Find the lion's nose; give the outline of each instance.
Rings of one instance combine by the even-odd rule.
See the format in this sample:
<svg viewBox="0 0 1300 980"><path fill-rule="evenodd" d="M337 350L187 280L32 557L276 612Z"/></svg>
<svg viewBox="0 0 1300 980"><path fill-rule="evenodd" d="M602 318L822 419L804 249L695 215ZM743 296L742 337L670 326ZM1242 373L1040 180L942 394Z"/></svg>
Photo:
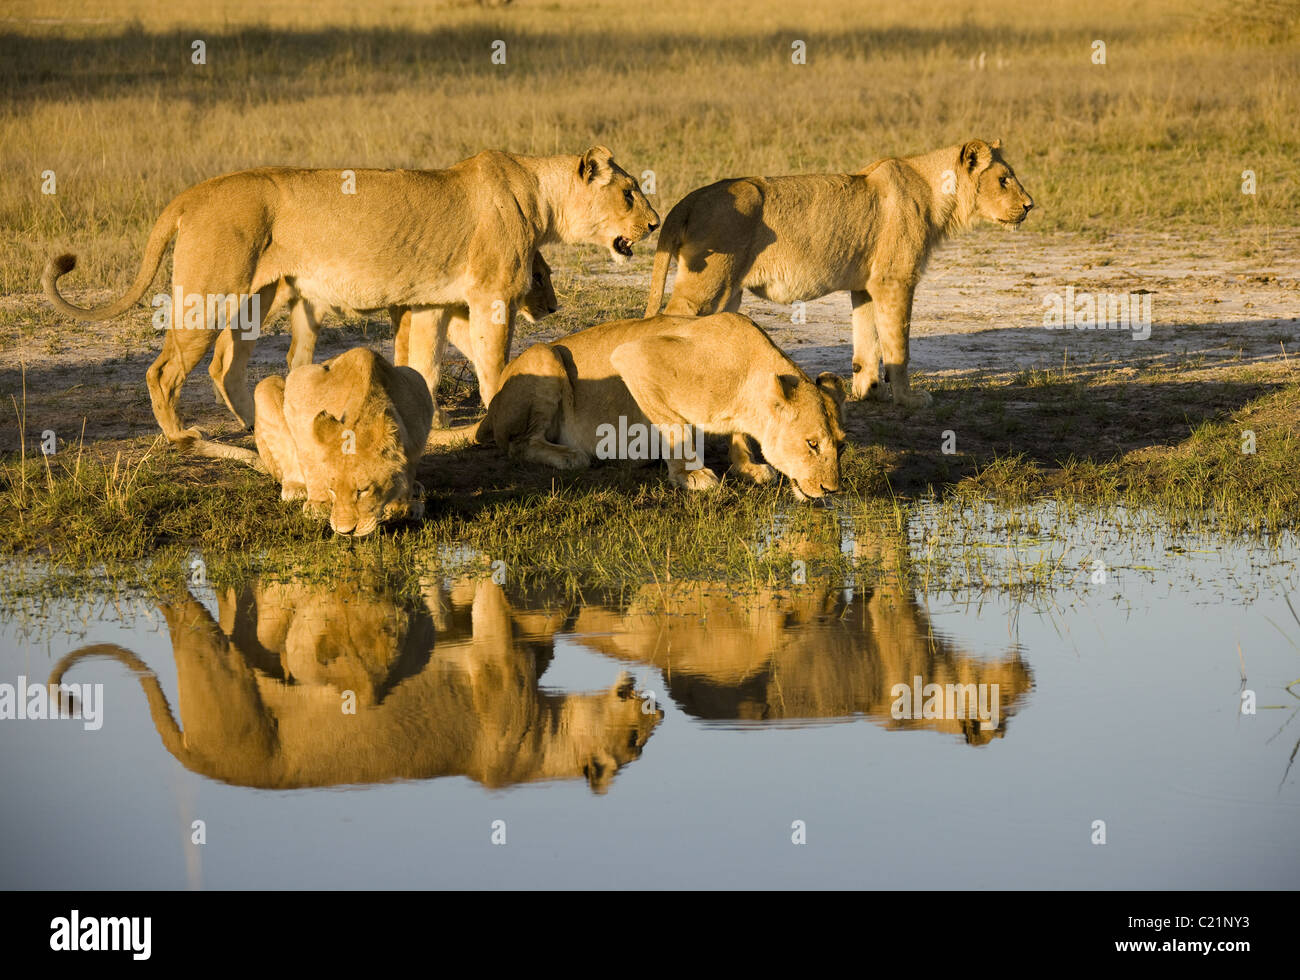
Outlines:
<svg viewBox="0 0 1300 980"><path fill-rule="evenodd" d="M648 233L653 233L659 226L659 222L656 220L652 220L648 225Z"/></svg>
<svg viewBox="0 0 1300 980"><path fill-rule="evenodd" d="M1024 212L1027 214L1034 206L1033 198L1028 198L1023 205Z"/></svg>

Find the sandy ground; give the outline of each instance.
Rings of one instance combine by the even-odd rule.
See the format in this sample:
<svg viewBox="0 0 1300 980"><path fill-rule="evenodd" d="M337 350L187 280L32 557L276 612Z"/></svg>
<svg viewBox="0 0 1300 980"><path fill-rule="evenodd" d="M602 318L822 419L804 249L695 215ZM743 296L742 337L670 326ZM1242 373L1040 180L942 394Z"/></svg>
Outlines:
<svg viewBox="0 0 1300 980"><path fill-rule="evenodd" d="M920 384L975 377L994 378L1034 368L1090 373L1161 367L1192 370L1201 378L1221 367L1268 363L1289 370L1288 358L1300 350L1300 230L1252 235L1225 248L1210 241L1152 233L1116 233L1101 238L984 229L950 242L935 254L915 300L911 346L913 371ZM30 441L47 428L73 443L84 433L87 442L113 441L157 433L143 378L161 343L144 307L110 324L74 324L55 314L39 294L0 297L0 393L7 404L0 430L0 451L16 450L25 376L26 432ZM792 310L747 295L742 308L809 372L831 370L848 377L851 363L850 303L842 292L806 304L806 323L792 323ZM1046 296L1064 294L1067 286L1097 294L1151 293L1151 332L1145 340L1126 330L1056 331L1043 328ZM621 267L560 255L552 259L559 281L580 266L595 270L583 290L615 288L633 296L648 289L650 250L643 246L633 266ZM192 375L182 395L181 418L217 436L235 437L238 424L214 398L204 364ZM374 319L339 331L329 319L317 349L318 360L364 342L391 356L388 323ZM289 340L282 316L259 341L250 370L251 382L283 369ZM77 302L103 302L115 292L69 283L68 292ZM528 340L549 338L564 327L551 319L529 333ZM872 405L854 411L895 413L891 406ZM471 377L463 362L452 375Z"/></svg>

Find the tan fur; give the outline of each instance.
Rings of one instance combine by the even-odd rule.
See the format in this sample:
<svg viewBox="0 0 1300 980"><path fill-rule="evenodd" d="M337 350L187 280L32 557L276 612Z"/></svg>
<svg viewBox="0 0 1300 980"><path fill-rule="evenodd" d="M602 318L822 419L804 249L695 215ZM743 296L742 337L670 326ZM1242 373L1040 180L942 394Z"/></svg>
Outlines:
<svg viewBox="0 0 1300 980"><path fill-rule="evenodd" d="M370 590L348 580L324 586L259 582L242 591L219 591L217 620L191 595L161 608L169 630L176 666L179 724L153 671L132 651L106 644L83 648L62 659L51 675L57 678L88 657L112 657L136 671L148 700L151 717L167 750L191 771L232 784L274 790L460 776L496 788L535 780L584 779L596 794L608 791L619 769L638 758L664 712L646 709L628 674L619 674L611 686L593 693L561 693L544 688L541 681L555 633L566 617L514 616L500 588L489 581L463 583L449 592L436 585L427 590L424 606L400 603L381 588ZM344 691L355 694L356 713L342 711Z"/></svg>
<svg viewBox="0 0 1300 980"><path fill-rule="evenodd" d="M670 261L677 260L677 272L666 313L692 315L738 310L744 288L779 305L814 299L839 290L851 291L854 336L853 393L855 398L882 397L881 363L895 403L911 407L930 403L928 392L910 390L907 371L912 296L932 249L944 238L980 219L1018 226L1034 203L1001 155L999 142L972 141L910 158L879 160L858 173L727 179L689 193L666 217L657 248L646 315L660 311Z"/></svg>
<svg viewBox="0 0 1300 980"><path fill-rule="evenodd" d="M910 589L898 585L910 552L906 533L876 535L858 525L851 548L863 567L879 569L848 592L840 582L809 577L806 585L738 594L734 582L665 582L640 588L619 608L584 606L569 628L575 643L616 659L653 666L662 672L667 692L685 713L701 718L755 723L862 717L889 729L929 729L960 736L967 744L982 745L1005 735L1008 721L1034 687L1033 675L1014 644L999 654L978 655L936 629ZM972 718L894 718L895 684L911 686L916 675L934 684L999 684L1000 712L995 727ZM818 531L780 535L781 551L811 567L844 547L839 524L830 513Z"/></svg>
<svg viewBox="0 0 1300 980"><path fill-rule="evenodd" d="M423 514L415 472L432 423L433 406L423 379L410 367L394 367L368 348L355 348L328 361L294 368L285 379L275 376L264 379L256 389L257 421L255 433L259 456L266 470L281 483L284 500L305 499L304 510L316 516L327 512L331 528L338 534L367 536L384 520Z"/></svg>
<svg viewBox="0 0 1300 980"><path fill-rule="evenodd" d="M561 468L584 468L598 456L601 425L654 425L664 434L690 426L711 434L737 435L758 440L768 464L752 464L766 480L784 473L798 496L817 497L839 490L838 454L845 438L839 420L844 393L841 380L827 372L814 383L750 320L737 314L721 314L703 318L660 316L644 320L620 320L592 327L548 344L535 344L507 367L500 392L475 432L479 442L493 442L517 458ZM693 447L664 453L672 482L693 490L717 485L717 474L692 460Z"/></svg>
<svg viewBox="0 0 1300 980"><path fill-rule="evenodd" d="M43 279L45 292L58 311L85 320L103 320L123 313L146 294L173 236L173 295L207 297L257 295L261 313L270 313L278 297L289 304L295 333L316 331L324 310L467 306L468 336L485 404L495 392L508 355L515 307L529 288L534 253L544 244L563 241L600 244L620 262L659 221L634 180L614 162L608 148L597 146L580 155L534 157L488 151L441 171L356 170L356 194L344 194L341 171L264 168L217 177L184 191L167 206L153 227L136 281L122 298L102 308L86 309L68 304L58 292L57 280L76 266L73 255L61 255L48 262ZM175 406L182 383L216 339L220 321L200 307L194 327L183 327L179 311L147 378L155 415L167 438L182 444L200 437L196 429L183 430ZM214 378L227 405L248 426L254 411L244 375L259 324L234 335L226 363L213 362Z"/></svg>
<svg viewBox="0 0 1300 980"><path fill-rule="evenodd" d="M448 340L473 362L476 353L470 340L468 307L462 304L457 306L412 308L397 306L387 308L395 329L393 363L398 366L413 366L425 379L435 406L434 426L440 428L446 424L446 416L438 404L437 391L441 376L442 362ZM517 312L530 322L536 323L558 309L558 301L553 287L549 265L539 251L533 255L533 277ZM320 318L294 314L291 318L291 342L287 357L289 369L311 363L321 324ZM220 394L232 364L234 337L230 328L222 331L215 345L210 372ZM263 317L266 323L279 307L290 300L291 291L282 281L271 309ZM413 355L410 339L413 332L415 339Z"/></svg>

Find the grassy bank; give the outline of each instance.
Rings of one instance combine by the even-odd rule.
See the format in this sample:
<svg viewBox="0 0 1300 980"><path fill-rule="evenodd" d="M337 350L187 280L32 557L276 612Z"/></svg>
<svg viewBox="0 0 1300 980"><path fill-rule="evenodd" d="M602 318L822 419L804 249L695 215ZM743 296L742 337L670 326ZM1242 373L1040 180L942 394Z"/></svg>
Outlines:
<svg viewBox="0 0 1300 980"><path fill-rule="evenodd" d="M1033 517L1046 504L1065 515L1125 513L1127 521L1174 533L1268 536L1300 527L1300 486L1292 476L1300 432L1300 384L1283 384L1231 413L1193 423L1186 438L1172 445L1141 447L1109 457L1050 453L1050 441L1028 442L1030 452L968 451L947 455L899 440L850 448L843 457L844 491L830 509L795 504L784 490L728 484L714 494L689 495L668 485L661 469L605 467L574 475L517 466L486 446L427 456L420 475L427 491L425 521L388 529L362 542L344 542L302 516L299 505L281 502L272 481L238 465L175 453L158 440L138 440L108 454L93 447L67 447L51 457L8 457L0 466L0 508L13 517L0 527L0 552L41 561L72 584L99 575L129 583L180 582L199 553L214 578L230 581L261 572L330 575L346 555L368 555L410 581L432 573L503 568L513 582L539 581L574 589L685 579L768 585L789 579L794 560L803 560L810 576L893 575L950 587L982 582L1017 588L1045 586L1070 569L1045 565L990 579L979 546L985 504L995 505L1002 528L1029 527L1049 540L1055 531ZM1035 384L1048 414L1085 399L1069 380ZM916 547L916 521L924 514L926 546ZM1252 432L1254 453L1242 452Z"/></svg>

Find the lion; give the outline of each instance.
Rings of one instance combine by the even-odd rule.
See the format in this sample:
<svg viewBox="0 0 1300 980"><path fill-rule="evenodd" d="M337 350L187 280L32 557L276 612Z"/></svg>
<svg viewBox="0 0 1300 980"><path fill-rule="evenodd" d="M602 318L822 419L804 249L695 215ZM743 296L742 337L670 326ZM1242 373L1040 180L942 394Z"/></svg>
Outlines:
<svg viewBox="0 0 1300 980"><path fill-rule="evenodd" d="M365 537L382 522L407 517L419 519L423 512L421 490L414 475L433 421L433 405L423 378L410 367L394 367L373 351L359 346L320 364L307 364L291 370L286 378L270 376L258 384L255 395L257 418L254 434L257 452L200 439L193 446L200 454L238 459L264 470L281 483L283 500L305 499L304 511L313 517L327 516L332 531L343 536Z"/></svg>
<svg viewBox="0 0 1300 980"><path fill-rule="evenodd" d="M440 381L442 362L448 340L472 362L475 354L468 332L469 316L468 306L462 305L413 309L396 305L387 309L395 330L393 363L397 366L414 366L425 379L434 402L434 428L446 426L446 415L438 404L437 389ZM539 250L533 257L533 274L528 291L521 300L518 313L531 323L536 323L558 310L558 301L552 284L550 267ZM288 369L311 363L319 333L320 318L291 317L291 342L287 357ZM230 371L234 346L233 331L229 327L221 332L214 349L211 373L214 378L224 379ZM291 291L282 282L271 309L263 315L266 323L282 303L287 302ZM410 338L413 328L415 333L414 356L410 354ZM219 393L224 386L219 380L217 387Z"/></svg>
<svg viewBox="0 0 1300 980"><path fill-rule="evenodd" d="M322 310L442 307L463 304L468 308L468 335L484 404L495 395L511 344L514 310L528 289L537 248L550 242L593 243L606 247L617 262L631 256L634 244L658 227L659 218L632 177L614 162L610 149L596 145L580 155L528 156L487 150L446 170L320 170L264 167L213 178L183 192L167 205L152 229L135 282L119 300L93 309L73 306L60 295L56 282L76 266L74 255L58 255L46 265L42 286L56 310L83 320L105 320L125 312L146 293L172 237L176 239L173 260L172 329L166 330L162 352L146 374L155 417L167 438L180 447L192 444L202 434L182 427L175 405L183 382L238 310L240 329L234 333L228 363L212 366L222 399L247 428L254 423L254 403L247 390L246 366L265 311L282 295L298 333L315 332Z"/></svg>
<svg viewBox="0 0 1300 980"><path fill-rule="evenodd" d="M399 601L377 573L378 586L346 575L326 585L258 580L244 588L219 590L217 617L188 592L159 606L170 635L175 663L178 712L174 713L154 671L134 652L113 644L97 644L69 652L52 670L56 683L81 663L95 657L114 659L136 672L164 748L189 770L234 785L278 790L464 776L492 789L539 780L584 780L594 794L607 793L619 771L639 758L665 712L650 709L628 673L619 671L612 684L596 691L566 692L542 681L566 616L553 616L535 633L538 616L516 616L500 587L485 578L444 589L441 575L420 603Z"/></svg>
<svg viewBox="0 0 1300 980"><path fill-rule="evenodd" d="M701 434L739 434L757 440L767 462L741 471L740 476L765 481L784 473L799 499L817 498L839 491L839 454L846 438L839 421L845 393L841 379L827 371L814 382L748 318L728 312L704 318L668 316L603 323L550 343L535 344L512 362L503 375L502 387L482 420L472 427L477 443L494 443L514 457L563 469L586 468L594 458L664 458L672 483L696 491L719 485L717 474L704 466L699 450ZM642 451L614 445L616 432L641 438Z"/></svg>
<svg viewBox="0 0 1300 980"><path fill-rule="evenodd" d="M726 179L691 192L668 213L658 240L646 316L660 312L670 261L677 260L677 271L666 313L696 315L738 310L744 289L778 304L814 299L842 289L851 292L853 330L853 398L883 397L881 364L895 404L915 408L931 403L929 392L911 390L908 377L908 343L913 294L932 249L944 238L981 220L1018 228L1034 204L1001 153L1001 143L976 139L919 156L879 160L857 173Z"/></svg>

